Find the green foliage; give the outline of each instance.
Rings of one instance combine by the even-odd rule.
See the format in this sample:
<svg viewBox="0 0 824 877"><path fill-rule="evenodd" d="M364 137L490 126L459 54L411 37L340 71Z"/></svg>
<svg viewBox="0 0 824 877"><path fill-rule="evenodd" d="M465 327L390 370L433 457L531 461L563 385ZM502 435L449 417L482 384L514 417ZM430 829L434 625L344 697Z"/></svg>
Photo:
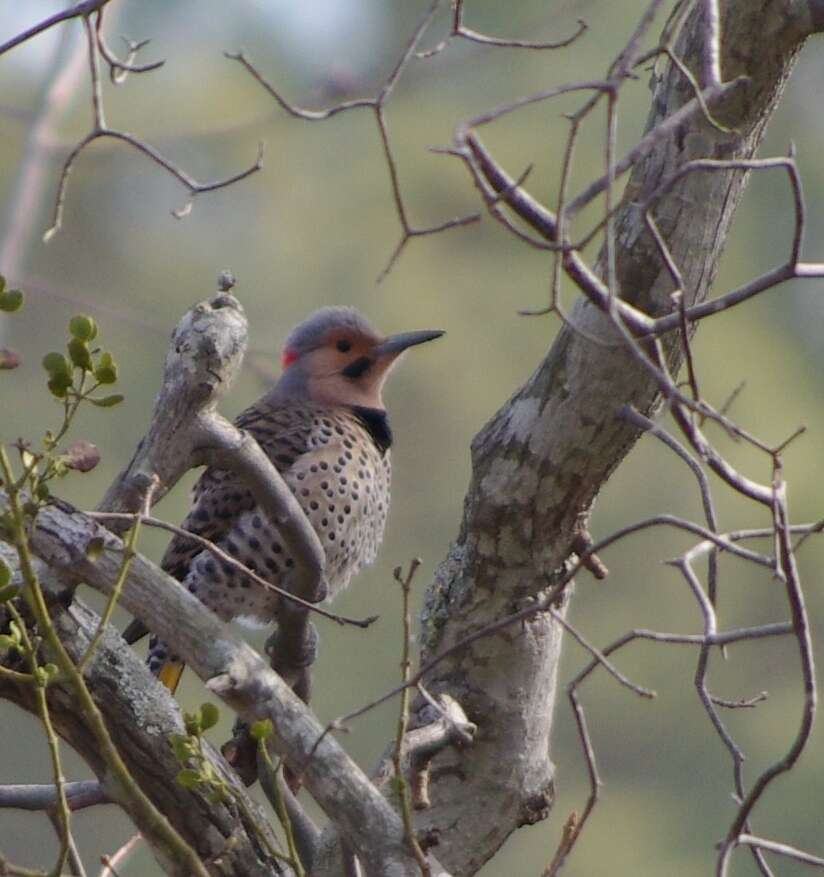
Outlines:
<svg viewBox="0 0 824 877"><path fill-rule="evenodd" d="M0 652L15 651L21 654L25 654L25 642L26 638L24 635L20 625L17 620L12 620L9 624L8 633L0 636Z"/></svg>
<svg viewBox="0 0 824 877"><path fill-rule="evenodd" d="M94 318L84 315L75 315L68 323L67 355L57 351L48 352L42 359L42 365L47 374L47 387L51 394L63 405L63 420L57 431L47 430L43 435L42 450L36 451L27 443L17 443L22 473L16 483L9 485L15 491L26 487L28 494L23 503L28 513L36 512L39 505L49 500L51 493L49 482L56 478L62 478L71 471L88 472L95 468L101 457L96 445L84 440L77 440L63 452L59 451L60 443L68 432L81 405L86 402L98 408L111 408L123 401L123 394L94 395L99 387L117 382L118 367L111 353L89 346L99 334L99 328ZM0 277L0 293L4 288L4 283Z"/></svg>
<svg viewBox="0 0 824 877"><path fill-rule="evenodd" d="M58 674L58 667L52 663L46 663L48 664L36 666L34 670L34 675L36 683L41 687L45 688Z"/></svg>
<svg viewBox="0 0 824 877"><path fill-rule="evenodd" d="M219 720L219 709L215 704L208 702L202 705L200 709L201 728L205 731L215 726Z"/></svg>
<svg viewBox="0 0 824 877"><path fill-rule="evenodd" d="M14 585L7 585L0 588L0 604L10 601L19 594L19 588Z"/></svg>
<svg viewBox="0 0 824 877"><path fill-rule="evenodd" d="M2 557L0 557L0 595L5 590L11 581L12 573L11 569ZM2 596L0 596L0 602L4 602Z"/></svg>
<svg viewBox="0 0 824 877"><path fill-rule="evenodd" d="M86 342L94 340L98 333L98 328L94 319L88 316L82 315L77 315L72 318L69 323L69 333L76 339Z"/></svg>
<svg viewBox="0 0 824 877"><path fill-rule="evenodd" d="M188 768L184 768L176 775L176 781L183 787L191 789L196 788L201 781L201 776L199 772L194 769Z"/></svg>
<svg viewBox="0 0 824 877"><path fill-rule="evenodd" d="M184 713L184 723L188 735L195 737L200 737L203 733L216 725L219 719L219 709L215 704L207 702L201 705L197 712L193 713Z"/></svg>
<svg viewBox="0 0 824 877"><path fill-rule="evenodd" d="M6 290L6 282L4 277L0 274L0 311L11 313L18 311L22 307L24 300L24 296L22 291L18 289Z"/></svg>
<svg viewBox="0 0 824 877"><path fill-rule="evenodd" d="M63 373L69 375L71 370L68 361L61 353L52 352L45 355L42 362L43 366L50 374Z"/></svg>
<svg viewBox="0 0 824 877"><path fill-rule="evenodd" d="M203 703L196 713L184 713L184 723L186 734L173 734L170 740L177 762L183 767L176 776L176 781L185 788L197 790L206 797L209 802L214 804L228 802L231 798L231 788L205 755L203 747L203 733L216 725L219 719L219 710L213 703Z"/></svg>
<svg viewBox="0 0 824 877"><path fill-rule="evenodd" d="M94 372L95 377L100 384L112 384L116 382L117 378L117 366L112 356L109 352L103 352L100 356Z"/></svg>
<svg viewBox="0 0 824 877"><path fill-rule="evenodd" d="M263 741L271 737L274 729L271 720L266 719L255 722L251 725L250 732L252 738L259 742Z"/></svg>
<svg viewBox="0 0 824 877"><path fill-rule="evenodd" d="M44 356L42 363L48 374L48 388L57 399L66 399L69 388L73 385L71 362L63 355L56 352L51 352Z"/></svg>
<svg viewBox="0 0 824 877"><path fill-rule="evenodd" d="M67 346L70 358L74 366L87 372L93 371L94 366L92 361L92 357L88 347L88 343L76 337L72 337L68 342Z"/></svg>
<svg viewBox="0 0 824 877"><path fill-rule="evenodd" d="M48 353L41 362L48 375L48 388L57 399L78 403L87 400L98 407L111 407L123 400L122 395L111 395L100 398L92 395L99 386L117 383L118 366L110 352L90 347L90 343L97 337L99 330L94 318L84 315L75 315L68 323L67 357L57 352ZM95 382L89 389L84 387L90 376Z"/></svg>
<svg viewBox="0 0 824 877"><path fill-rule="evenodd" d="M121 394L112 394L101 398L93 398L89 400L94 406L104 408L114 407L122 402L125 397Z"/></svg>

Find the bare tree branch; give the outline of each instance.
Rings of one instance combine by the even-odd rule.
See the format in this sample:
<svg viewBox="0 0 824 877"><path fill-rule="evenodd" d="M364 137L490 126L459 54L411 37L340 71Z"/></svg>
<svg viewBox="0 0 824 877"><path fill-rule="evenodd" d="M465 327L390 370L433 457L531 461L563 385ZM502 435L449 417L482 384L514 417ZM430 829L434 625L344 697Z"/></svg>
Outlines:
<svg viewBox="0 0 824 877"><path fill-rule="evenodd" d="M370 109L374 115L389 174L393 199L403 235L377 279L381 281L388 275L408 243L412 238L440 233L448 229L476 222L480 217L478 213L450 219L432 226L418 227L410 223L401 188L397 165L389 134L385 113L385 106L406 67L414 55L421 38L431 24L442 0L434 0L421 20L397 62L380 89L376 97L351 100L323 110L307 110L287 102L242 52L227 52L225 57L239 62L250 75L273 97L280 107L292 116L307 121L322 121L345 111L362 108Z"/></svg>
<svg viewBox="0 0 824 877"><path fill-rule="evenodd" d="M272 745L288 763L305 765L303 775L307 788L347 838L369 874L418 875L417 861L407 850L402 820L335 740L327 736L315 747L324 730L288 686L249 646L234 636L201 602L141 555L135 556L124 584L121 603L174 648L176 653L207 683L208 688L249 721L269 717L275 729ZM55 504L40 511L32 535L32 547L45 562L68 581L83 581L106 594L110 593L119 568L123 542L79 512ZM102 553L91 560L89 547L103 545ZM447 872L433 866L433 875Z"/></svg>

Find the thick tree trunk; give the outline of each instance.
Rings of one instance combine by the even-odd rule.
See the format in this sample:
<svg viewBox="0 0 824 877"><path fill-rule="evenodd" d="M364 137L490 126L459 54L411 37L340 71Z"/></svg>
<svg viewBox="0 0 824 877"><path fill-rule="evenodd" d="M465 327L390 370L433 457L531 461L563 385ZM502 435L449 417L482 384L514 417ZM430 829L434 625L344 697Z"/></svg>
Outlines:
<svg viewBox="0 0 824 877"><path fill-rule="evenodd" d="M550 586L567 559L577 525L588 517L599 490L631 448L640 433L618 416L625 403L650 414L660 402L657 385L626 349L602 312L582 298L572 313L573 324L606 343L595 344L565 324L537 371L478 434L472 446L472 474L460 532L429 591L423 618L423 660L428 658L522 606ZM438 848L439 859L455 874L473 874L518 826L542 817L551 804L553 772L550 743L561 636L560 628L545 613L476 643L442 663L429 684L458 698L479 729L477 745L459 753L449 749L438 757L433 768L432 809L423 816L422 827L450 826ZM616 222L616 277L621 296L651 316L671 312L673 283L636 207L684 163L695 158L753 158L805 37L821 24L811 5L780 0L731 0L723 4L722 69L725 82L743 74L750 79L712 112L732 133L721 132L702 117L666 136L633 169ZM714 280L732 216L743 192L747 174L727 170L686 175L654 209L660 230L682 272L688 305L705 300ZM665 76L653 82L652 109L646 130L652 129L695 95L679 71L669 64ZM702 70L701 9L695 9L685 24L676 51L691 70ZM672 367L678 368L682 354L676 336L666 344Z"/></svg>

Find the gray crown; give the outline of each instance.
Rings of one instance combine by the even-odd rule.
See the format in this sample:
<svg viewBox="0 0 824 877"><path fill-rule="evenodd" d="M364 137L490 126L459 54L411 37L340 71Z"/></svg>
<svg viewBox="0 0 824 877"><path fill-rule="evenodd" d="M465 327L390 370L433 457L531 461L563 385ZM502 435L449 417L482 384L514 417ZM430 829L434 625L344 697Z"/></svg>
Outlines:
<svg viewBox="0 0 824 877"><path fill-rule="evenodd" d="M364 317L355 308L343 306L328 306L316 311L294 329L286 339L285 348L300 355L321 346L330 331L337 328L344 328L360 334L378 338L379 334Z"/></svg>

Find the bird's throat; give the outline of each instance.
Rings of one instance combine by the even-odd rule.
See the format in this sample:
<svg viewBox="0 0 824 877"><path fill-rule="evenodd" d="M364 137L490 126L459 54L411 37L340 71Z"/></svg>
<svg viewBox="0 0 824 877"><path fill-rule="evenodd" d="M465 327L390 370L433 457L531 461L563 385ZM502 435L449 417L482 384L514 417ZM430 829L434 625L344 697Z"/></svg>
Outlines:
<svg viewBox="0 0 824 877"><path fill-rule="evenodd" d="M352 410L363 425L375 443L382 455L391 447L393 438L386 410L361 406L352 406Z"/></svg>

